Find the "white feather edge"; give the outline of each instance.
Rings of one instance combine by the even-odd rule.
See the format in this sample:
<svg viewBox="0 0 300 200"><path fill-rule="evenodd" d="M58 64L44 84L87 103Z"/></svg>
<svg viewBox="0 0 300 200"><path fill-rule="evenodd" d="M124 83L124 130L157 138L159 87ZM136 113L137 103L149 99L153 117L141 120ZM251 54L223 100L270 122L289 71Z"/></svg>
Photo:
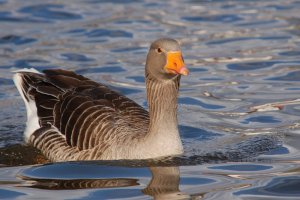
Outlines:
<svg viewBox="0 0 300 200"><path fill-rule="evenodd" d="M44 74L42 73L37 70L33 68L22 68L24 69L20 69L12 71L12 73L25 72L29 72L41 74Z"/></svg>
<svg viewBox="0 0 300 200"><path fill-rule="evenodd" d="M28 102L24 95L22 85L22 79L19 73L20 72L30 72L35 73L42 74L42 73L33 68L26 68L22 69L13 71L15 73L13 77L13 80L19 92L22 97L26 107L27 113L27 119L26 128L24 132L25 141L27 141L34 132L36 130L40 128L37 112L37 109L35 101L31 99Z"/></svg>

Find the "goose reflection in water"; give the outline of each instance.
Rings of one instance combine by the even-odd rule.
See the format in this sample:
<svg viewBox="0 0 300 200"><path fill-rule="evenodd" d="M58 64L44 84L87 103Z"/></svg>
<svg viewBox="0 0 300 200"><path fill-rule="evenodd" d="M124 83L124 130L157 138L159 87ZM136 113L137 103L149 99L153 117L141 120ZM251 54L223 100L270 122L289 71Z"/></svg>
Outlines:
<svg viewBox="0 0 300 200"><path fill-rule="evenodd" d="M41 179L37 179L25 177L20 177L24 180L28 181L29 185L25 186L27 187L43 189L50 190L70 190L74 189L109 188L119 188L124 187L139 186L139 179L131 178L112 178L91 180L91 179L65 180ZM155 199L183 199L190 198L190 196L179 191L179 187L180 177L180 172L178 167L149 167L152 175L152 178L146 188L142 189L142 192L147 195L151 196Z"/></svg>

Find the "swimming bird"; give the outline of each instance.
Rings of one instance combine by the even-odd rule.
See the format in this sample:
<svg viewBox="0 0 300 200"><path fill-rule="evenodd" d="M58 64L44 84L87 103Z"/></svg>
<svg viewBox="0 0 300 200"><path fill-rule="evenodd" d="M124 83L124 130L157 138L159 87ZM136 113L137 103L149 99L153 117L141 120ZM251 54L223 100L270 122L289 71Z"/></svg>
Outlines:
<svg viewBox="0 0 300 200"><path fill-rule="evenodd" d="M27 122L24 134L27 143L39 149L50 161L91 160L145 159L183 154L183 148L178 129L177 114L177 101L181 75L188 75L189 71L185 66L180 46L176 40L168 38L164 38L154 41L151 45L147 57L145 68L145 79L149 112L132 100L122 95L103 84L95 82L74 72L60 69L51 69L40 72L34 69L23 69L15 72L13 79L16 86L25 103L27 114Z"/></svg>

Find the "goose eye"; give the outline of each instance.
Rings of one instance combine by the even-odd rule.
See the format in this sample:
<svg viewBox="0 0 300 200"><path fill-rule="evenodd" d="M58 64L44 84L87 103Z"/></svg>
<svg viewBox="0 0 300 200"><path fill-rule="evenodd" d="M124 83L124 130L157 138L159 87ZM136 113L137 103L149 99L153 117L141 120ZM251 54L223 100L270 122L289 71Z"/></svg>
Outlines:
<svg viewBox="0 0 300 200"><path fill-rule="evenodd" d="M160 54L161 52L162 54L162 49L160 47L155 50Z"/></svg>

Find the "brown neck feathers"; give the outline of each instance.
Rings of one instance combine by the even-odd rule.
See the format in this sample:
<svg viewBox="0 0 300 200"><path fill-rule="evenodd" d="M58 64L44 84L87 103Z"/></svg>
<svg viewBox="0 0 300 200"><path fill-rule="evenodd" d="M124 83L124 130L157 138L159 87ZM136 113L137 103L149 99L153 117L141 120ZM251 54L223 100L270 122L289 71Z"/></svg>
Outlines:
<svg viewBox="0 0 300 200"><path fill-rule="evenodd" d="M178 124L177 119L177 101L179 86L180 76L174 77L173 79L165 80L159 80L152 78L150 74L146 74L147 99L149 108L150 124L148 133L159 133L162 131L168 130L171 131L178 130L177 125Z"/></svg>

